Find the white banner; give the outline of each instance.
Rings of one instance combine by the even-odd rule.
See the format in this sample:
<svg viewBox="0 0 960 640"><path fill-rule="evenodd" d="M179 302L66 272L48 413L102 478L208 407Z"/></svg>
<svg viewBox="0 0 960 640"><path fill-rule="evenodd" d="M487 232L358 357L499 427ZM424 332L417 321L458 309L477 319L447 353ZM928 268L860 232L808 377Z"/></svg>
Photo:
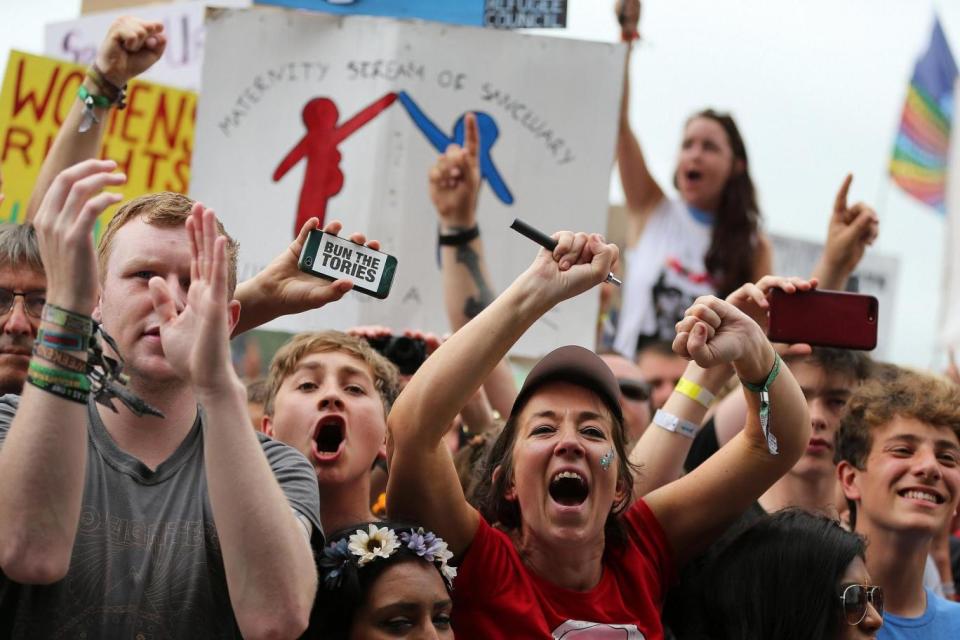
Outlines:
<svg viewBox="0 0 960 640"><path fill-rule="evenodd" d="M441 149L462 136L462 114L477 111L480 126L482 174L479 220L494 286L499 292L530 264L539 247L508 228L517 216L549 233L561 229L601 231L605 228L610 167L613 155L625 48L621 45L583 42L482 29L358 16L344 17L265 9L220 12L208 18L203 80L192 169L191 195L216 209L232 235L240 241L241 279L255 273L291 240L298 215L320 214L382 241L384 251L398 257L399 265L390 297L383 302L354 292L332 307L275 322L269 328L291 331L373 324L447 332L437 258L437 220L427 193L427 172ZM562 305L545 316L518 344L517 354L535 356L562 344L593 345L598 301L596 289Z"/></svg>
<svg viewBox="0 0 960 640"><path fill-rule="evenodd" d="M93 62L97 50L113 21L121 15L132 15L146 20L163 22L168 42L163 57L149 70L142 75L141 79L183 89L198 91L200 87L200 78L204 38L203 23L206 9L208 5L239 7L249 6L252 0L218 0L214 2L195 2L191 1L130 7L86 15L75 20L47 24L45 30L44 51L45 55L85 65Z"/></svg>

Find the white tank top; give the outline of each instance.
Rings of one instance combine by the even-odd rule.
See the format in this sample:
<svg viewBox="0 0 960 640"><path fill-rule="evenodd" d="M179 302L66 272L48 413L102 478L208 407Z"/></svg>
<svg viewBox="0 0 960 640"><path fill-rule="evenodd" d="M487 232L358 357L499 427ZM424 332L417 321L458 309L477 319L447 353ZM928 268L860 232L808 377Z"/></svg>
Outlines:
<svg viewBox="0 0 960 640"><path fill-rule="evenodd" d="M704 257L710 245L712 233L712 223L696 219L684 202L664 198L651 214L638 241L625 252L626 276L614 348L627 357L634 358L639 338L646 338L672 341L676 334L674 326L697 297L715 293L713 285L706 271Z"/></svg>

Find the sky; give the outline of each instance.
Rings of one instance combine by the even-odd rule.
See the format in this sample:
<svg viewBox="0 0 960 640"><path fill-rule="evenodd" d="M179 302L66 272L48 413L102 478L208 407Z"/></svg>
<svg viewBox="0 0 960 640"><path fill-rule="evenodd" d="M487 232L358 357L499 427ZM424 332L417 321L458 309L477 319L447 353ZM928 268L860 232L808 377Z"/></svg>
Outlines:
<svg viewBox="0 0 960 640"><path fill-rule="evenodd" d="M632 101L630 115L652 173L662 186L669 187L684 121L692 113L708 106L730 111L735 116L745 139L767 231L822 242L836 191L847 171L855 175L850 199L867 201L877 209L881 221L880 236L870 251L899 258L900 269L895 309L881 309L881 322L893 322L892 340L885 354L891 361L920 367L943 366L943 350L936 339L940 316L945 227L943 218L912 201L887 179L886 169L912 67L928 42L936 9L955 55L960 55L960 2L907 0L645 0L641 28L643 38L631 58ZM42 53L44 23L77 17L80 0L3 1L0 10L0 64L5 68L8 48ZM569 0L567 37L611 41L619 36L610 0ZM623 202L617 177L611 177L611 202Z"/></svg>

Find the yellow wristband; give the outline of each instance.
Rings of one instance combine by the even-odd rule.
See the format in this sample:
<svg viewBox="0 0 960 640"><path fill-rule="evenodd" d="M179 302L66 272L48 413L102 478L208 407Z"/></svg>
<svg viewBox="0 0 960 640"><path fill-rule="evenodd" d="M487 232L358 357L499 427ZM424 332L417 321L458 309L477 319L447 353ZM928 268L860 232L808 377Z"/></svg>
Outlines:
<svg viewBox="0 0 960 640"><path fill-rule="evenodd" d="M680 378L675 388L676 391L698 403L705 408L709 408L713 402L715 398L714 394L700 385L685 378Z"/></svg>

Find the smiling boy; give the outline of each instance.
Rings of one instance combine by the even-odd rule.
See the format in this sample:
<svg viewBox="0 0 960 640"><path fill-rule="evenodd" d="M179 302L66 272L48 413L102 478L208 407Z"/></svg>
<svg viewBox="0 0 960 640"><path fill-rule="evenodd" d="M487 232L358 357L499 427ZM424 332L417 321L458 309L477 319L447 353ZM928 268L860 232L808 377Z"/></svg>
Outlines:
<svg viewBox="0 0 960 640"><path fill-rule="evenodd" d="M955 513L960 499L960 387L944 380L903 369L888 380L872 380L859 389L851 399L837 441L838 475L851 509L851 521L857 532L868 538L867 564L870 575L884 589L886 614L878 638L935 640L960 637L960 604L945 601L923 587L923 571L932 538Z"/></svg>
<svg viewBox="0 0 960 640"><path fill-rule="evenodd" d="M321 521L326 531L335 531L356 523L375 519L370 512L370 469L385 445L386 415L398 391L398 373L396 367L372 348L365 340L336 331L298 334L277 352L271 363L267 382L268 394L264 411L263 432L298 449L313 464L320 490L321 504Z"/></svg>

